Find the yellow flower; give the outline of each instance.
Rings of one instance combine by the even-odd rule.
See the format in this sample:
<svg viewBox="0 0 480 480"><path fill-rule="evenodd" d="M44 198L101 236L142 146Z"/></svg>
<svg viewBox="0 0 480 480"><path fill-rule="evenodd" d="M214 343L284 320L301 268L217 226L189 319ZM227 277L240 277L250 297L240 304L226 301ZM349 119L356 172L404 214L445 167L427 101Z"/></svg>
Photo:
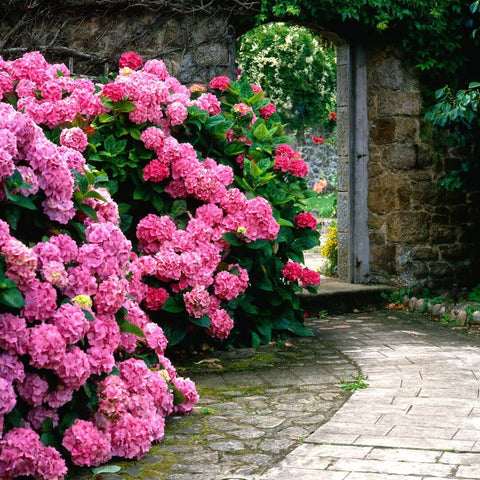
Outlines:
<svg viewBox="0 0 480 480"><path fill-rule="evenodd" d="M81 294L76 296L73 299L73 303L83 309L88 309L92 307L93 303L90 297L86 295Z"/></svg>
<svg viewBox="0 0 480 480"><path fill-rule="evenodd" d="M237 229L237 233L240 234L245 234L247 230L245 227L241 226L240 225Z"/></svg>

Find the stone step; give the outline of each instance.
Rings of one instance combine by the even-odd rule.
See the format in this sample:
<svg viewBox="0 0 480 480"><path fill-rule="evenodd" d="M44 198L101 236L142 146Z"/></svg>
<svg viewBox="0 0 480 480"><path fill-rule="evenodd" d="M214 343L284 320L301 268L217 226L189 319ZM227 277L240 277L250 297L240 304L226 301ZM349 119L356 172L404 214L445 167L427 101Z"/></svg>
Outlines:
<svg viewBox="0 0 480 480"><path fill-rule="evenodd" d="M356 309L363 309L369 307L383 307L388 303L383 294L389 295L399 287L375 284L357 284L347 283L335 278L322 276L320 286L317 294L312 294L305 291L300 294L302 307L312 316L325 309L330 314L336 314L352 312Z"/></svg>

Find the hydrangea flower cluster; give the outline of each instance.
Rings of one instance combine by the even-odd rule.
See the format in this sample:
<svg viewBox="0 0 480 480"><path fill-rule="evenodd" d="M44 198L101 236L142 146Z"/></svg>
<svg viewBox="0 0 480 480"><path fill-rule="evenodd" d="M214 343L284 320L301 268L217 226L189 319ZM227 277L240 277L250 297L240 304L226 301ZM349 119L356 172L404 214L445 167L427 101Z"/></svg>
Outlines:
<svg viewBox="0 0 480 480"><path fill-rule="evenodd" d="M180 378L164 354L167 342L161 328L151 321L139 305L145 293L145 285L136 283L138 267L131 245L119 228L118 208L106 191L96 191L99 195L85 200L96 211L98 221L77 214L72 201L74 190L74 170L80 171L86 166L82 154L68 146L57 146L47 140L41 130L29 116L17 112L8 104L0 103L0 151L2 182L6 182L17 170L30 188L22 188L19 194L32 196L38 191L43 213L53 222L47 236L32 245L16 237L16 230L0 218L0 252L5 262L7 278L15 281L26 302L20 312L0 312L0 461L1 476L6 479L27 476L43 479L61 479L66 473L66 462L55 448L43 446L38 436L47 419L51 422L53 434L59 435L60 422L66 430L62 442L76 465L99 465L114 456L141 458L153 443L162 440L165 415L189 413L199 398L191 380ZM71 426L65 423L64 412L80 415L69 407L75 399L82 401L84 388L98 388L99 396L98 411L91 411L89 417L77 418ZM8 66L14 79L23 78L31 71L31 61L14 62ZM74 216L76 221L83 219L84 241L78 241L67 231ZM152 371L144 361L128 357L147 353L158 362ZM174 406L173 395L174 387L186 398L183 404ZM28 413L14 425L5 416L15 411L14 419L22 412ZM114 366L119 370L121 376L111 375ZM2 197L0 202L8 204L8 198ZM36 55L26 58L39 61ZM67 227L62 233L59 223Z"/></svg>
<svg viewBox="0 0 480 480"><path fill-rule="evenodd" d="M287 144L282 144L277 147L275 151L274 165L274 169L282 170L280 171L284 172L288 172L294 176L303 177L307 176L308 170L308 166L302 158L300 153L293 150L292 147Z"/></svg>
<svg viewBox="0 0 480 480"><path fill-rule="evenodd" d="M288 281L292 282L299 281L300 285L304 287L311 285L314 286L320 284L320 274L315 271L302 266L301 264L295 262L289 261L283 266L282 270L282 274Z"/></svg>
<svg viewBox="0 0 480 480"><path fill-rule="evenodd" d="M91 80L82 78L75 79L71 77L68 68L63 64L49 64L39 52L29 52L22 57L12 61L4 61L0 56L0 99L10 93L16 95L18 99L17 107L33 119L36 124L45 125L51 128L61 124L72 122L78 113L91 118L106 111L99 96L95 94L95 85Z"/></svg>
<svg viewBox="0 0 480 480"><path fill-rule="evenodd" d="M298 228L309 228L313 230L317 229L317 221L315 217L309 212L301 212L294 217L294 221Z"/></svg>

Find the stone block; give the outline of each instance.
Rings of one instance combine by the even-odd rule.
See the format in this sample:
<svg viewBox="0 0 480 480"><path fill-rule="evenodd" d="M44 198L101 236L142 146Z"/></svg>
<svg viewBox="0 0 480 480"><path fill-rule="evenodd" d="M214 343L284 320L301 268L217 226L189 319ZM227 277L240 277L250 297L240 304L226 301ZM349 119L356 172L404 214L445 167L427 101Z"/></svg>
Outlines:
<svg viewBox="0 0 480 480"><path fill-rule="evenodd" d="M455 260L463 260L466 256L467 252L465 246L465 245L457 243L449 243L451 244L440 245L438 248L440 255L440 257L444 260L450 261Z"/></svg>
<svg viewBox="0 0 480 480"><path fill-rule="evenodd" d="M337 107L348 107L350 98L349 81L349 67L346 65L337 65Z"/></svg>
<svg viewBox="0 0 480 480"><path fill-rule="evenodd" d="M404 116L420 116L422 105L422 98L420 92L416 92L412 93L408 92L387 90L387 89L378 90L378 103L377 112L378 116L382 116L386 117L403 115Z"/></svg>
<svg viewBox="0 0 480 480"><path fill-rule="evenodd" d="M337 189L340 192L348 192L349 188L350 170L350 166L348 161L348 157L339 156L337 164L337 182L338 180Z"/></svg>
<svg viewBox="0 0 480 480"><path fill-rule="evenodd" d="M431 181L429 182L419 182L412 185L412 192L411 196L412 206L417 207L423 207L426 205L434 205L438 200L438 196L439 191L437 185Z"/></svg>
<svg viewBox="0 0 480 480"><path fill-rule="evenodd" d="M430 236L431 244L434 245L442 244L456 241L456 235L455 228L447 225L440 225L436 224L430 226L430 231L431 229Z"/></svg>
<svg viewBox="0 0 480 480"><path fill-rule="evenodd" d="M349 281L350 279L349 241L349 234L344 232L339 232L337 237L338 239L338 265L337 269L339 278L343 280Z"/></svg>
<svg viewBox="0 0 480 480"><path fill-rule="evenodd" d="M429 236L429 215L423 212L401 211L390 213L387 217L386 225L387 239L392 242L397 242L415 244L426 241Z"/></svg>
<svg viewBox="0 0 480 480"><path fill-rule="evenodd" d="M338 230L341 231L345 231L348 229L350 222L350 195L346 192L338 192L337 197L337 208Z"/></svg>
<svg viewBox="0 0 480 480"><path fill-rule="evenodd" d="M409 143L410 144L419 142L419 121L414 118L394 118L395 126L394 141L401 142Z"/></svg>
<svg viewBox="0 0 480 480"><path fill-rule="evenodd" d="M396 274L395 248L393 245L371 245L371 268L376 272L384 272L391 275Z"/></svg>
<svg viewBox="0 0 480 480"><path fill-rule="evenodd" d="M394 141L396 136L395 129L396 126L395 119L391 118L387 118L383 119L376 118L370 125L370 139L374 144L379 145L383 145L392 143Z"/></svg>
<svg viewBox="0 0 480 480"><path fill-rule="evenodd" d="M413 168L416 163L416 148L412 145L395 144L385 147L383 154L382 163L385 168L393 170L408 170Z"/></svg>
<svg viewBox="0 0 480 480"><path fill-rule="evenodd" d="M413 260L435 260L439 258L439 253L437 248L427 245L429 246L416 246L411 249L412 255Z"/></svg>
<svg viewBox="0 0 480 480"><path fill-rule="evenodd" d="M370 211L368 219L368 226L372 229L377 231L381 229L384 226L386 217L382 214L377 214L373 213Z"/></svg>
<svg viewBox="0 0 480 480"><path fill-rule="evenodd" d="M410 209L411 185L402 175L396 174L391 175L384 175L370 180L368 199L369 208L371 212L379 213L406 210Z"/></svg>

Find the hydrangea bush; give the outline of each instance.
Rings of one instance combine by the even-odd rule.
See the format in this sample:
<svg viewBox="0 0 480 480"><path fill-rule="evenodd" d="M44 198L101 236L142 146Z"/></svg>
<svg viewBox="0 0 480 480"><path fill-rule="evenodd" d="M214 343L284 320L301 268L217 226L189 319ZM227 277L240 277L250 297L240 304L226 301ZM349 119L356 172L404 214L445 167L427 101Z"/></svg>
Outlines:
<svg viewBox="0 0 480 480"><path fill-rule="evenodd" d="M250 288L235 302L238 307L235 318L235 337L245 343L256 345L269 342L275 335L291 332L304 335L310 333L303 327L304 313L300 307L298 294L303 288L315 293L320 282L320 274L302 266L304 260L303 251L318 245L319 235L314 216L305 210L308 199L317 194L308 190L305 179L308 169L300 154L288 145L290 138L285 136L281 122L274 105L267 99L259 86L242 81L234 82L225 77L219 77L210 81L209 88L194 85L193 96L196 102L208 97L215 106L214 117L205 120L195 106L189 109L190 115L184 123L185 134L191 143L203 154L213 154L220 163L230 166L234 173L233 189L241 190L245 198L259 196L268 200L273 215L279 226L274 239L258 239L250 241L253 225L240 224L235 232L227 233L223 238L229 242L229 257L249 272ZM257 216L259 224L266 221L261 214ZM291 274L292 267L297 274Z"/></svg>
<svg viewBox="0 0 480 480"><path fill-rule="evenodd" d="M133 259L129 280L137 298L163 328L171 344L179 343L190 332L196 339L203 332L223 340L227 338L236 322L234 338L242 337L255 345L270 340L272 331L288 330L303 334L303 316L295 292L319 283L319 275L304 268L305 274L294 281L281 274L288 260L303 261L302 250L314 246L319 239L311 219L307 222L300 202L308 195L303 178L307 171L306 163L285 142L274 106L246 83L243 91L233 92L229 78L219 77L211 82L211 93L197 84L188 89L169 74L161 60L144 61L131 51L121 56L119 73L97 85L87 79L71 79L66 69L43 65L43 78L31 79L25 64L38 68L43 58L38 54L29 54L14 62L21 74L5 83L7 100L21 108L48 131L49 138L66 148L83 153L93 172L95 167L104 170L111 179L103 183L107 190L91 191L92 180L78 176L74 198L86 221L107 220L119 212L121 229L133 243L138 256ZM272 305L264 305L265 290L275 291ZM236 96L225 100L224 92ZM94 181L107 180L100 174ZM293 217L300 213L298 225Z"/></svg>
<svg viewBox="0 0 480 480"><path fill-rule="evenodd" d="M119 227L118 206L101 185L108 180L103 174L90 168L80 152L86 147L86 134L80 127L62 130L60 147L48 140L37 123L49 128L59 124L71 126L80 109L85 108L83 119L92 118L105 110L92 82L70 79L64 65L48 65L40 54L32 53L12 62L0 61L0 98L8 103L0 103L0 394L0 471L5 479L28 476L52 480L65 477L68 462L81 466L99 465L113 457L142 458L153 443L162 440L166 415L189 413L199 399L192 381L179 377L164 352L168 342L161 328L140 308L147 286L140 281L141 259L132 250L132 246ZM9 103L27 112L19 113Z"/></svg>

